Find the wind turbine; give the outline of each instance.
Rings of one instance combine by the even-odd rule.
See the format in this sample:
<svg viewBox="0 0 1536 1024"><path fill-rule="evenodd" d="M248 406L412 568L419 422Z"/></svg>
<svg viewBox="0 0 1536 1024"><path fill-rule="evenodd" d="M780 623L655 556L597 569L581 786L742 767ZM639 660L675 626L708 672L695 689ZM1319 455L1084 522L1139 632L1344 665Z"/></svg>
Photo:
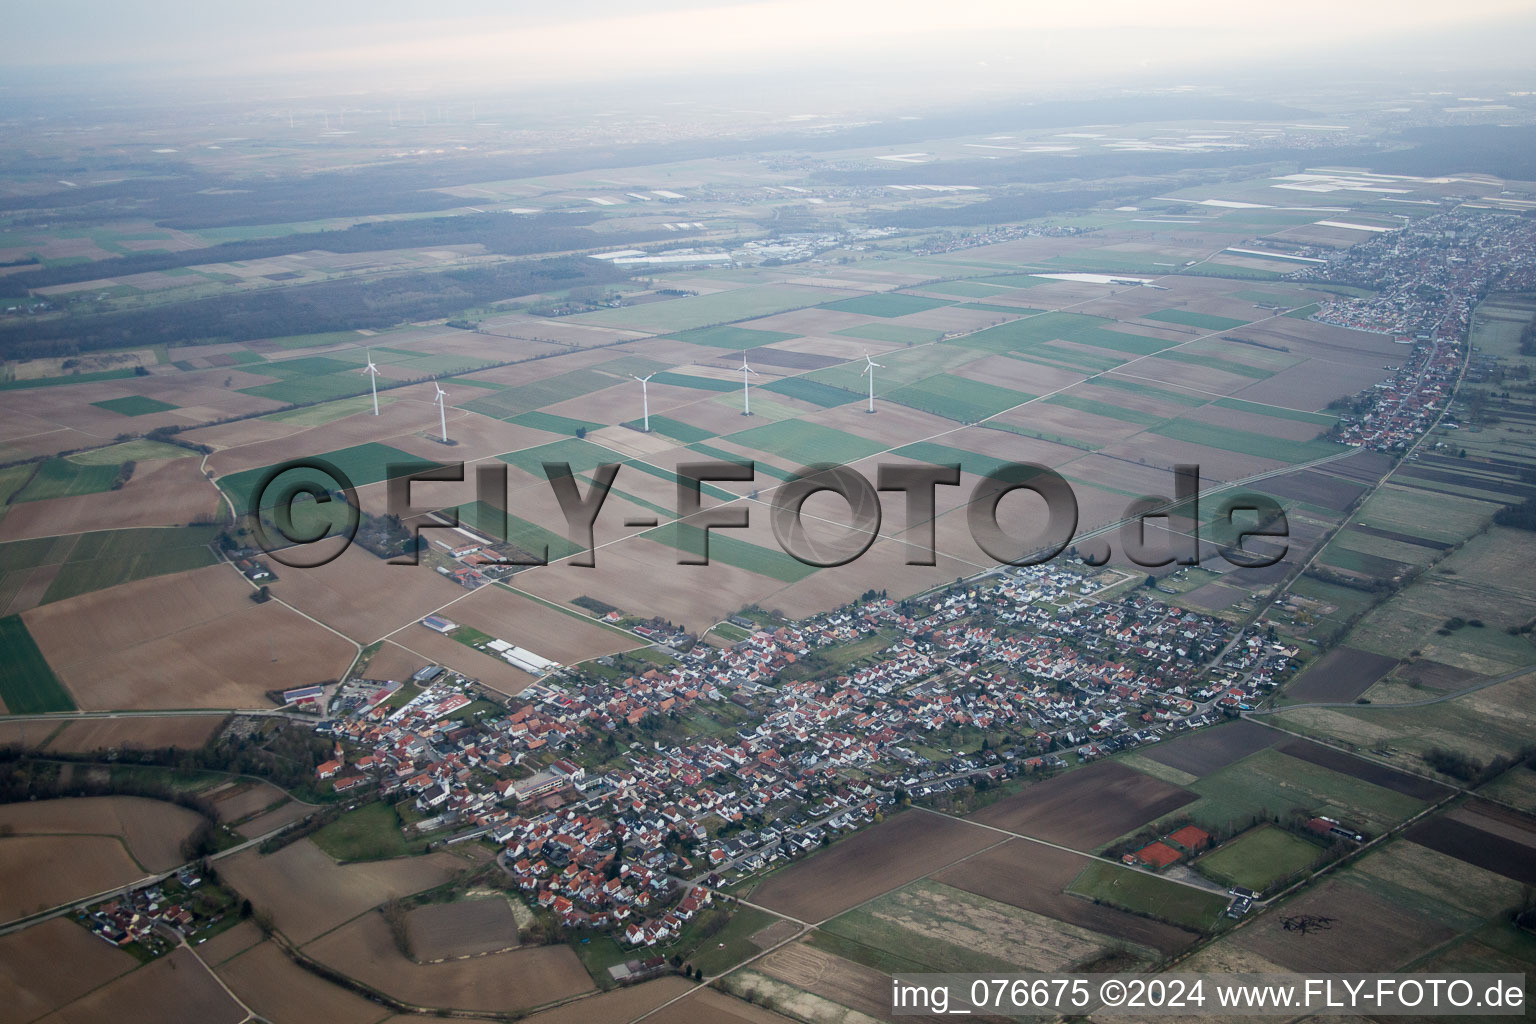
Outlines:
<svg viewBox="0 0 1536 1024"><path fill-rule="evenodd" d="M379 372L378 369L371 359L371 352L367 352L367 363L364 369L370 376L370 382L373 404L373 413L376 417L379 413L376 388L376 378Z"/></svg>
<svg viewBox="0 0 1536 1024"><path fill-rule="evenodd" d="M643 417L643 432L649 432L647 382L654 376L655 370L653 373L642 377L631 374L632 378L638 380L642 385Z"/></svg>
<svg viewBox="0 0 1536 1024"><path fill-rule="evenodd" d="M861 372L861 376L867 374L869 378L868 402L867 413L873 413L875 411L873 403L874 391L874 375L873 370L877 368L884 368L883 364L874 363L866 350L864 354L867 364L865 370Z"/></svg>
<svg viewBox="0 0 1536 1024"><path fill-rule="evenodd" d="M446 430L446 417L444 399L446 398L446 394L434 380L434 386L436 390L435 400L439 406L442 438L442 442L446 444L448 441Z"/></svg>
<svg viewBox="0 0 1536 1024"><path fill-rule="evenodd" d="M743 395L744 403L742 415L747 416L751 416L750 409L749 375L760 375L748 365L745 350L743 350L743 362L740 368L743 374Z"/></svg>

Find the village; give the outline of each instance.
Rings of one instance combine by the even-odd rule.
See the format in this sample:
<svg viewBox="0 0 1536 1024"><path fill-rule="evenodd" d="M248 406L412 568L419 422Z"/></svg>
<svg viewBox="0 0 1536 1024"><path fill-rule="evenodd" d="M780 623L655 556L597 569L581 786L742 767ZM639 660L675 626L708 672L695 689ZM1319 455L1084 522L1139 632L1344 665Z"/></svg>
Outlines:
<svg viewBox="0 0 1536 1024"><path fill-rule="evenodd" d="M1380 451L1403 452L1434 424L1454 393L1462 362L1461 355L1475 306L1492 289L1520 291L1536 287L1536 264L1529 221L1500 214L1463 208L1419 219L1328 256L1327 261L1290 274L1289 279L1372 289L1370 293L1325 303L1310 318L1338 326L1392 336L1400 345L1411 346L1402 364L1386 367L1391 376L1339 404L1344 410L1333 436L1344 444Z"/></svg>
<svg viewBox="0 0 1536 1024"><path fill-rule="evenodd" d="M1211 616L1176 608L1126 573L1068 565L1003 568L916 600L876 597L797 623L733 616L745 639L722 647L697 642L677 659L663 657L625 679L606 681L575 667L550 671L501 710L466 711L484 692L476 681L429 664L407 681L354 679L341 686L318 730L335 737L337 756L317 769L320 781L397 802L414 829L444 844L489 841L515 886L567 927L610 929L634 945L664 945L728 883L802 855L881 817L898 803L1069 767L1224 718L1279 684L1296 665L1296 650ZM421 627L452 633L455 624L437 617Z"/></svg>

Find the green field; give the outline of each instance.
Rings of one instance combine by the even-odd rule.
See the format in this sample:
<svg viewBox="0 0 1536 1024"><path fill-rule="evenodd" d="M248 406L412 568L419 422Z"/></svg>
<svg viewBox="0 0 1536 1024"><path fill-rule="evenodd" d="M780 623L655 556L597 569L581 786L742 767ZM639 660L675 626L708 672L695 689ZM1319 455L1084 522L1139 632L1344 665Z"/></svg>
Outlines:
<svg viewBox="0 0 1536 1024"><path fill-rule="evenodd" d="M1263 893L1275 882L1311 866L1321 857L1323 850L1317 845L1272 824L1264 824L1243 834L1196 860L1195 868L1219 883L1230 886L1241 886Z"/></svg>
<svg viewBox="0 0 1536 1024"><path fill-rule="evenodd" d="M366 336L353 331L338 331L322 333L299 335L268 339L268 342L284 349L298 349L329 346L348 343L355 344L361 342Z"/></svg>
<svg viewBox="0 0 1536 1024"><path fill-rule="evenodd" d="M197 454L193 450L177 445L143 439L138 439L69 455L67 460L78 465L86 466L95 465L118 466L128 461L145 462L191 457Z"/></svg>
<svg viewBox="0 0 1536 1024"><path fill-rule="evenodd" d="M363 395L318 405L286 410L268 414L261 418L277 422L286 422L301 426L320 426L351 415L366 412L372 413L373 404L371 395ZM392 397L386 395L379 398L379 404L381 408L393 401Z"/></svg>
<svg viewBox="0 0 1536 1024"><path fill-rule="evenodd" d="M588 369L579 369L521 385L511 387L475 398L462 404L460 408L499 419L510 420L520 415L540 411L545 407L612 387L622 382L617 378Z"/></svg>
<svg viewBox="0 0 1536 1024"><path fill-rule="evenodd" d="M884 450L884 445L849 433L801 420L784 420L727 435L725 439L744 448L755 449L803 466L818 463L850 463Z"/></svg>
<svg viewBox="0 0 1536 1024"><path fill-rule="evenodd" d="M391 806L379 801L373 801L343 815L316 831L312 837L313 842L334 859L344 862L378 860L404 856L409 850L400 830L399 818Z"/></svg>
<svg viewBox="0 0 1536 1024"><path fill-rule="evenodd" d="M1192 408L1206 405L1210 401L1207 396L1158 387L1138 380L1124 380L1111 375L1105 375L1095 379L1092 383L1095 388L1112 388L1141 396Z"/></svg>
<svg viewBox="0 0 1536 1024"><path fill-rule="evenodd" d="M882 396L899 404L963 423L976 422L1027 402L1036 396L1000 386L946 374L937 374L896 389Z"/></svg>
<svg viewBox="0 0 1536 1024"><path fill-rule="evenodd" d="M590 442L573 437L501 455L499 459L542 480L545 478L543 462L568 463L573 473L585 473L602 464L625 461L614 452Z"/></svg>
<svg viewBox="0 0 1536 1024"><path fill-rule="evenodd" d="M506 421L516 425L525 426L553 433L577 436L578 432L588 432L602 428L606 424L560 416L540 411L519 414Z"/></svg>
<svg viewBox="0 0 1536 1024"><path fill-rule="evenodd" d="M91 403L93 406L131 417L174 410L180 407L173 404L142 396L135 395L125 397L100 401Z"/></svg>
<svg viewBox="0 0 1536 1024"><path fill-rule="evenodd" d="M61 385L130 378L136 375L133 369L114 370L73 374L53 377L33 378L0 382L0 390L20 390Z"/></svg>
<svg viewBox="0 0 1536 1024"><path fill-rule="evenodd" d="M808 402L823 408L831 408L857 400L858 395L846 390L803 377L786 377L762 386L763 390Z"/></svg>
<svg viewBox="0 0 1536 1024"><path fill-rule="evenodd" d="M1008 958L1026 947L1025 937L1037 935L1042 926L1097 943L1097 937L1075 926L1041 917L1030 912L933 881L923 880L904 886L822 924L810 934L809 944L887 974L926 971L979 973L1013 971L1026 964Z"/></svg>
<svg viewBox="0 0 1536 1024"><path fill-rule="evenodd" d="M36 467L31 464L21 464L0 469L0 506L8 504L16 493L22 489L34 474Z"/></svg>
<svg viewBox="0 0 1536 1024"><path fill-rule="evenodd" d="M1347 451L1345 446L1325 441L1297 441L1195 421L1179 419L1167 422L1149 428L1152 433L1178 440L1260 458L1293 463L1302 463Z"/></svg>
<svg viewBox="0 0 1536 1024"><path fill-rule="evenodd" d="M1189 785L1202 798L1182 808L1169 818L1192 818L1200 827L1221 831L1239 829L1277 814L1283 817L1294 810L1335 818L1364 831L1379 833L1414 814L1425 805L1419 800L1287 755L1271 748L1257 752Z"/></svg>
<svg viewBox="0 0 1536 1024"><path fill-rule="evenodd" d="M816 567L801 562L777 548L767 548L733 536L730 530L709 530L707 551L710 561L724 563L787 583L795 582L817 571ZM701 528L679 522L670 522L640 535L676 550L697 556L705 552L705 531Z"/></svg>
<svg viewBox="0 0 1536 1024"><path fill-rule="evenodd" d="M887 318L895 318L948 305L950 301L901 293L887 292L849 298L821 304L821 308L841 312Z"/></svg>
<svg viewBox="0 0 1536 1024"><path fill-rule="evenodd" d="M170 574L213 564L216 560L208 546L220 528L209 526L129 529L96 532L75 536L0 543L0 579L13 573L28 574L38 566L57 565L61 566L42 599L42 604L152 576Z"/></svg>
<svg viewBox="0 0 1536 1024"><path fill-rule="evenodd" d="M0 700L11 715L75 710L76 706L47 663L18 614L0 618L0 649L6 653L0 660Z"/></svg>
<svg viewBox="0 0 1536 1024"><path fill-rule="evenodd" d="M651 379L651 383L717 392L727 392L739 390L740 383L717 378L667 372L659 372Z"/></svg>
<svg viewBox="0 0 1536 1024"><path fill-rule="evenodd" d="M360 487L382 481L392 475L399 476L420 469L424 464L421 458L387 445L370 442L324 453L317 457L334 465L349 477L354 486ZM239 515L249 514L256 495L252 493L270 467L237 472L218 478L218 486L228 495ZM275 479L266 496L273 501L281 489L277 484L301 480L297 471L290 471ZM338 486L335 482L326 480L323 473L309 473L303 478L329 487Z"/></svg>
<svg viewBox="0 0 1536 1024"><path fill-rule="evenodd" d="M38 465L36 472L26 486L13 496L12 502L24 502L97 493L109 491L119 475L119 464L83 465L64 458L52 458Z"/></svg>
<svg viewBox="0 0 1536 1024"><path fill-rule="evenodd" d="M818 289L778 285L758 285L732 289L716 293L660 301L572 316L569 320L576 323L638 330L659 334L671 334L703 327L732 323L817 304L826 293Z"/></svg>
<svg viewBox="0 0 1536 1024"><path fill-rule="evenodd" d="M1198 328L1210 331L1219 331L1230 330L1244 326L1251 322L1186 310L1176 309L1166 309L1154 313L1146 314L1143 319L1153 320Z"/></svg>
<svg viewBox="0 0 1536 1024"><path fill-rule="evenodd" d="M359 373L360 363L327 356L308 356L267 362L259 368L260 374L280 378L272 383L239 389L241 393L290 404L323 402L368 392L367 376Z"/></svg>
<svg viewBox="0 0 1536 1024"><path fill-rule="evenodd" d="M1100 902L1198 931L1210 931L1228 902L1223 895L1203 891L1146 873L1098 861L1092 861L1070 885L1066 891Z"/></svg>
<svg viewBox="0 0 1536 1024"><path fill-rule="evenodd" d="M960 464L963 472L979 476L993 474L1009 461L991 456L933 442L918 442L895 450L893 454L936 465Z"/></svg>
<svg viewBox="0 0 1536 1024"><path fill-rule="evenodd" d="M670 437L685 443L692 443L706 440L715 436L714 432L665 416L655 415L649 417L650 429L654 432ZM643 426L643 421L638 419L624 424L638 430Z"/></svg>
<svg viewBox="0 0 1536 1024"><path fill-rule="evenodd" d="M1039 314L1046 311L1035 308L992 303L969 302L957 304L956 308L995 313L1010 314L1018 316L1029 316Z"/></svg>
<svg viewBox="0 0 1536 1024"><path fill-rule="evenodd" d="M1031 350L1052 341L1064 341L1131 355L1147 355L1169 347L1170 343L1108 328L1117 321L1085 314L1051 312L1019 319L953 340L949 344L1001 353Z"/></svg>
<svg viewBox="0 0 1536 1024"><path fill-rule="evenodd" d="M1224 372L1256 379L1265 379L1272 375L1270 370L1236 361L1200 353L1181 351L1166 351L1155 354L1154 358L1161 359L1220 370Z"/></svg>
<svg viewBox="0 0 1536 1024"><path fill-rule="evenodd" d="M780 341L792 340L799 335L729 326L717 326L685 331L672 336L677 340L699 345L728 349L744 350L767 345Z"/></svg>
<svg viewBox="0 0 1536 1024"><path fill-rule="evenodd" d="M285 404L305 404L331 401L367 392L368 386L366 379L358 380L355 373L337 374L312 377L298 377L268 384L239 389L240 393L265 398Z"/></svg>
<svg viewBox="0 0 1536 1024"><path fill-rule="evenodd" d="M951 372L971 361L986 357L984 352L958 348L947 344L888 351L875 360L883 365L876 372L877 392L912 383L937 374ZM843 364L814 371L803 378L840 388L858 395L865 394L868 386L864 360L856 359Z"/></svg>
<svg viewBox="0 0 1536 1024"><path fill-rule="evenodd" d="M890 324L869 324L835 331L836 335L908 345L932 343L944 337L941 331Z"/></svg>
<svg viewBox="0 0 1536 1024"><path fill-rule="evenodd" d="M1499 507L1495 504L1475 499L1403 487L1389 483L1376 491L1361 507L1353 522L1445 543L1456 543L1475 534Z"/></svg>
<svg viewBox="0 0 1536 1024"><path fill-rule="evenodd" d="M1337 417L1324 413L1303 411L1256 403L1230 398L1218 399L1214 404L1222 408L1300 422L1312 423L1322 427L1330 427L1337 422Z"/></svg>
<svg viewBox="0 0 1536 1024"><path fill-rule="evenodd" d="M1145 427L1154 426L1166 422L1166 418L1139 410L1115 405L1068 393L1059 393L1048 398L1045 403L1073 409L1077 411L1130 423Z"/></svg>
<svg viewBox="0 0 1536 1024"><path fill-rule="evenodd" d="M971 298L986 298L1011 290L1006 287L970 281L950 281L911 286L915 290Z"/></svg>

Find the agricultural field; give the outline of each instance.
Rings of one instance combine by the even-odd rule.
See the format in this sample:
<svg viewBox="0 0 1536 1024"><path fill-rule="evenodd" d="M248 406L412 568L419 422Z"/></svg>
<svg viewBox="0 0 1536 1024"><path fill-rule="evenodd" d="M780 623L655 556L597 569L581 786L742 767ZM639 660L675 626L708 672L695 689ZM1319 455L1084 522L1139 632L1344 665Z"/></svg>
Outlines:
<svg viewBox="0 0 1536 1024"><path fill-rule="evenodd" d="M344 814L315 832L311 839L319 848L341 864L362 861L386 860L407 855L410 851L401 832L401 823L392 805L376 799Z"/></svg>
<svg viewBox="0 0 1536 1024"><path fill-rule="evenodd" d="M144 579L31 609L21 619L59 680L82 708L266 707L266 690L294 686L299 680L333 678L349 664L354 652L353 645L275 602L255 603L249 585L230 566L216 565L181 574Z"/></svg>
<svg viewBox="0 0 1536 1024"><path fill-rule="evenodd" d="M721 439L744 448L765 452L796 466L805 466L820 463L850 463L882 451L884 446L867 439L802 420L782 420L777 422L727 435Z"/></svg>
<svg viewBox="0 0 1536 1024"><path fill-rule="evenodd" d="M888 392L883 396L891 401L963 423L976 422L1029 401L1035 396L1007 388L946 374L926 378Z"/></svg>
<svg viewBox="0 0 1536 1024"><path fill-rule="evenodd" d="M1103 762L1036 783L971 815L977 823L1087 851L1196 800L1197 793L1132 770L1116 762Z"/></svg>
<svg viewBox="0 0 1536 1024"><path fill-rule="evenodd" d="M776 285L743 287L705 295L698 295L578 315L569 318L573 323L602 327L620 328L656 334L667 334L711 326L732 324L782 311L816 305L825 300L826 292L819 289Z"/></svg>
<svg viewBox="0 0 1536 1024"><path fill-rule="evenodd" d="M12 615L0 619L0 638L7 655L0 665L0 701L9 713L16 714L74 710L76 706L69 693L61 684L20 616Z"/></svg>
<svg viewBox="0 0 1536 1024"><path fill-rule="evenodd" d="M369 987L413 1004L501 1012L524 1010L589 991L593 987L587 972L569 946L560 945L531 946L511 951L434 963L418 963L400 954L382 913L365 914L306 945L306 954Z"/></svg>
<svg viewBox="0 0 1536 1024"><path fill-rule="evenodd" d="M1099 861L1091 861L1067 889L1069 893L1194 931L1205 932L1214 928L1227 904L1225 896L1141 872Z"/></svg>
<svg viewBox="0 0 1536 1024"><path fill-rule="evenodd" d="M358 487L386 480L391 476L391 466L419 468L424 460L394 447L373 442L323 453L315 457L333 465L343 473ZM217 482L237 511L237 515L245 515L255 510L252 503L258 498L254 490L271 467L264 467L221 476ZM288 477L297 478L297 470L274 477L271 500L275 500L276 492L291 482ZM406 470L400 469L394 475L403 475Z"/></svg>
<svg viewBox="0 0 1536 1024"><path fill-rule="evenodd" d="M1456 931L1430 917L1392 903L1345 879L1325 881L1231 935L1230 942L1293 971L1393 971L1453 937ZM1285 922L1301 918L1327 918L1328 926L1318 931L1286 927Z"/></svg>
<svg viewBox="0 0 1536 1024"><path fill-rule="evenodd" d="M293 961L274 942L264 941L221 962L216 962L216 975L247 1005L273 1022L302 1021L318 1017L341 1024L377 1024L382 1008L371 1000L326 981ZM198 950L208 960L207 945Z"/></svg>
<svg viewBox="0 0 1536 1024"><path fill-rule="evenodd" d="M1141 752L1143 756L1198 778L1207 775L1284 739L1285 734L1248 720L1240 720L1158 743L1149 750Z"/></svg>
<svg viewBox="0 0 1536 1024"><path fill-rule="evenodd" d="M127 1024L161 1024L169 1020L194 1021L209 1024L238 1024L248 1018L248 1014L198 961L190 948L180 948L143 967L95 989L63 1007L46 1021L68 1023L108 1019Z"/></svg>
<svg viewBox="0 0 1536 1024"><path fill-rule="evenodd" d="M406 926L410 939L412 955L416 960L425 962L464 957L510 949L520 943L516 916L505 898L498 895L447 903L433 903L412 909L406 915Z"/></svg>
<svg viewBox="0 0 1536 1024"><path fill-rule="evenodd" d="M821 308L840 312L887 318L896 318L937 308L950 303L946 300L899 293L881 293L850 298L823 304Z"/></svg>
<svg viewBox="0 0 1536 1024"><path fill-rule="evenodd" d="M1052 969L1073 959L1058 940L1042 944L1042 930L1035 915L936 882L919 881L889 893L820 925L808 941L818 948L884 972L924 970L966 972ZM1093 949L1089 942L1082 952Z"/></svg>
<svg viewBox="0 0 1536 1024"><path fill-rule="evenodd" d="M101 493L112 489L120 474L120 465L104 464L83 465L70 459L54 458L40 464L26 486L12 496L11 502L28 502Z"/></svg>
<svg viewBox="0 0 1536 1024"><path fill-rule="evenodd" d="M14 541L0 545L0 593L13 592L11 606L15 611L152 576L172 574L211 565L215 559L210 545L218 531L214 525L101 531L75 536Z"/></svg>
<svg viewBox="0 0 1536 1024"><path fill-rule="evenodd" d="M1112 948L1121 947L1134 960L1153 963L1163 955L1184 949L1198 937L1194 931L1099 903L1067 891L1093 862L1083 855L1015 838L934 873L933 880L994 901L1004 903L1047 919L1050 932L1078 938L1078 942L1062 948L1073 956L1073 961L1052 969L1064 969L1094 962ZM1138 903L1149 898L1145 893L1135 896ZM1190 912L1186 906L1179 915Z"/></svg>
<svg viewBox="0 0 1536 1024"><path fill-rule="evenodd" d="M220 872L225 882L270 914L277 929L294 942L306 943L391 898L400 897L442 884L469 865L466 861L446 853L340 866L310 841L300 839L267 856L251 848L220 862Z"/></svg>
<svg viewBox="0 0 1536 1024"><path fill-rule="evenodd" d="M1204 829L1231 834L1264 819L1296 812L1335 818L1368 833L1378 834L1422 809L1425 799L1388 788L1388 784L1415 788L1409 778L1382 768L1379 775L1369 764L1341 754L1341 758L1361 765L1360 774L1375 775L1375 781L1347 774L1271 747L1228 765L1190 784L1188 789L1199 798L1178 811Z"/></svg>
<svg viewBox="0 0 1536 1024"><path fill-rule="evenodd" d="M109 836L116 837L137 867L144 871L164 871L185 862L179 845L197 826L201 819L197 813L175 804L137 797L114 796L110 797L81 797L0 805L0 824L9 836L79 836L93 839Z"/></svg>
<svg viewBox="0 0 1536 1024"><path fill-rule="evenodd" d="M1420 845L1525 885L1536 885L1536 818L1484 801L1473 801L1433 818L1416 824L1405 833L1406 838Z"/></svg>
<svg viewBox="0 0 1536 1024"><path fill-rule="evenodd" d="M752 892L751 902L787 916L810 922L826 920L866 901L994 845L1007 837L952 819L920 811L910 811L839 842L805 860L772 874Z"/></svg>
<svg viewBox="0 0 1536 1024"><path fill-rule="evenodd" d="M7 922L42 912L54 907L137 881L147 874L132 858L120 839L111 835L24 835L0 837L0 869L7 881L7 886L0 894L0 919Z"/></svg>
<svg viewBox="0 0 1536 1024"><path fill-rule="evenodd" d="M98 401L91 404L97 407L126 416L132 417L174 410L180 407L173 404L142 396L135 395L121 398Z"/></svg>
<svg viewBox="0 0 1536 1024"><path fill-rule="evenodd" d="M38 1019L139 966L130 954L106 944L72 921L60 917L0 938L0 984L9 996L0 1011L0 1020L8 1024L22 1024ZM65 971L55 969L63 962L71 968Z"/></svg>

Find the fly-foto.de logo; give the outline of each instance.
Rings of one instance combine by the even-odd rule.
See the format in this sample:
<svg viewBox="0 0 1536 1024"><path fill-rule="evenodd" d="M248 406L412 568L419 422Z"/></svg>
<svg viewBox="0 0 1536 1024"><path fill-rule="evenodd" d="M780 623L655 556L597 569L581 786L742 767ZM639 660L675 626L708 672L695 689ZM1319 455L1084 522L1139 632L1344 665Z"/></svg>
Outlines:
<svg viewBox="0 0 1536 1024"><path fill-rule="evenodd" d="M1044 563L1069 550L1092 566L1106 563L1113 553L1107 535L1116 533L1123 556L1142 567L1199 565L1203 529L1222 558L1238 568L1265 568L1284 558L1287 546L1272 542L1262 552L1244 547L1249 538L1288 538L1288 523L1282 507L1266 495L1244 492L1222 495L1209 521L1202 524L1199 466L1173 466L1170 493L1132 499L1117 522L1079 536L1079 504L1070 482L1049 467L1021 462L1002 464L976 479L963 504L969 534L979 548L998 563L1020 566ZM708 565L711 531L749 529L754 505L765 505L776 543L792 558L817 568L844 565L864 556L879 536L884 517L880 493L901 493L906 565L935 566L939 488L962 487L960 464L882 463L873 480L851 466L826 464L803 467L760 497L755 489L743 497L720 488L721 484L753 485L757 478L754 462L712 461L677 464L675 520L691 527L677 537L678 565ZM338 466L320 458L273 466L254 489L252 530L258 545L279 563L298 568L314 567L336 558L355 538L362 515L354 484ZM412 491L424 485L463 484L471 474L460 464L392 463L386 470L386 515L405 525L411 541L393 564L416 564L421 531L462 529L457 507L472 501L478 509L473 532L509 548L508 467L498 461L473 467L473 492L457 503L415 504ZM585 487L568 462L543 462L542 469L564 520L564 533L577 552L561 560L580 568L598 565L594 529L625 464L601 463L585 472ZM839 497L847 513L836 521L817 515L818 531L807 530L806 502L823 492ZM548 543L517 549L487 556L492 564L526 566L550 563ZM1029 515L999 517L1003 500L1020 491L1029 495ZM647 530L661 526L660 516L625 518L625 527ZM342 541L326 545L323 555L302 550L339 535ZM1014 525L1032 527L1024 537L1004 529L1002 518ZM1162 540L1152 543L1149 527L1161 527Z"/></svg>

